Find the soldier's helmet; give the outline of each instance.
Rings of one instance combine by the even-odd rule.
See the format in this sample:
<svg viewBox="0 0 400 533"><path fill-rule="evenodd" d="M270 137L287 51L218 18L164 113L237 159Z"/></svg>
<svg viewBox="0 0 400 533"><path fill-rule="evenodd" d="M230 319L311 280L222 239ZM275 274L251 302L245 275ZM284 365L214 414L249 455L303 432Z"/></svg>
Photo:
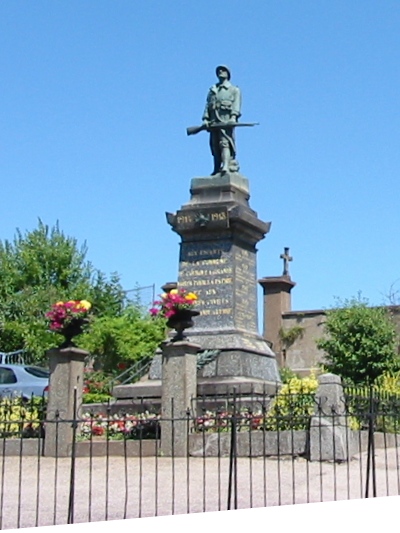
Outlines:
<svg viewBox="0 0 400 533"><path fill-rule="evenodd" d="M218 65L216 68L216 73L218 77L218 72L221 68L222 69L226 71L227 71L228 75L228 79L229 81L231 77L231 73L229 68L225 65Z"/></svg>

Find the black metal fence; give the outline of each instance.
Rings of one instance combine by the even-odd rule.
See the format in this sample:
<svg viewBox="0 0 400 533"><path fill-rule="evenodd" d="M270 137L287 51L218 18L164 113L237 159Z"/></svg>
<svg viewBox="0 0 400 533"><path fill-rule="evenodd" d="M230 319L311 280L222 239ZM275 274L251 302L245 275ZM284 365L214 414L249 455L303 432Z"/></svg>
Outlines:
<svg viewBox="0 0 400 533"><path fill-rule="evenodd" d="M80 415L65 421L60 414L51 422L45 422L45 405L36 400L33 404L0 402L0 529L188 513L349 499L400 494L400 398L367 390L346 389L339 402L327 405L326 398L302 391L279 396L264 394L239 395L235 393L194 399L188 411L168 420L146 410L144 402L142 412L133 414L129 403L118 409L115 405L75 408ZM175 439L184 427L184 454L167 456L165 451L183 443ZM53 442L45 442L49 424L56 424ZM71 441L65 444L65 428L70 429Z"/></svg>

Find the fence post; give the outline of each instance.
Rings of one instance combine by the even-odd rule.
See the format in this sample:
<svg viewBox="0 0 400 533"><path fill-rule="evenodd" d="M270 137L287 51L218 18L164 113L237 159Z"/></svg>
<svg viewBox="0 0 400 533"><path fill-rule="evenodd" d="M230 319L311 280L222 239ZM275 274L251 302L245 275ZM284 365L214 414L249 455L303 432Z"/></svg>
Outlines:
<svg viewBox="0 0 400 533"><path fill-rule="evenodd" d="M311 418L309 438L310 461L335 461L339 462L349 460L355 452L355 445L353 433L347 426L346 407L343 388L340 377L331 373L322 375L318 377L319 385L315 397L316 403L314 414Z"/></svg>
<svg viewBox="0 0 400 533"><path fill-rule="evenodd" d="M201 347L197 345L184 340L175 342L165 341L162 345L162 391L161 426L161 451L163 455L186 457L188 453L187 412L191 405L191 400L197 396L197 353Z"/></svg>
<svg viewBox="0 0 400 533"><path fill-rule="evenodd" d="M374 433L375 429L376 415L375 410L376 412L375 400L373 394L373 389L370 385L369 394L369 405L368 428L367 462L366 482L365 493L365 498L369 498L371 475L372 473L372 496L377 497L376 476L375 451L375 437Z"/></svg>
<svg viewBox="0 0 400 533"><path fill-rule="evenodd" d="M76 388L76 397L77 413L79 419L82 400L84 362L89 353L76 347L52 349L48 352L50 367L49 394L46 418L45 432L44 455L52 457L65 457L70 455L74 434L74 415L74 392Z"/></svg>

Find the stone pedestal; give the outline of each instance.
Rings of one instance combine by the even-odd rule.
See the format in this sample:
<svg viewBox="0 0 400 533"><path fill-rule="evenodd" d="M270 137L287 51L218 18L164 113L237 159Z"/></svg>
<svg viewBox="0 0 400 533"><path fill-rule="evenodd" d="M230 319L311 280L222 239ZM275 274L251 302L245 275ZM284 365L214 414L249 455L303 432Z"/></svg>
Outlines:
<svg viewBox="0 0 400 533"><path fill-rule="evenodd" d="M187 410L192 408L191 400L197 396L197 353L201 348L197 345L186 341L172 342L166 341L162 347L162 389L161 412L161 453L166 456L187 456L188 442L188 424L190 420L187 416Z"/></svg>
<svg viewBox="0 0 400 533"><path fill-rule="evenodd" d="M280 380L275 357L265 340L258 334L257 305L256 244L267 234L271 225L258 219L257 213L249 207L249 191L248 180L238 173L228 173L212 177L196 178L191 181L191 199L175 214L167 214L167 219L172 228L181 238L178 285L198 293L199 297L197 308L201 314L195 320L195 326L190 332L190 338L204 349L217 349L221 351L217 359L204 367L198 377L225 379L243 377L275 384Z"/></svg>
<svg viewBox="0 0 400 533"><path fill-rule="evenodd" d="M45 430L45 442L44 451L46 456L57 457L64 457L69 455L73 437L73 420L81 416L84 362L89 353L76 347L61 348L48 351L50 368L49 394ZM75 388L77 412L74 412L74 402Z"/></svg>
<svg viewBox="0 0 400 533"><path fill-rule="evenodd" d="M314 414L311 419L310 428L310 461L332 461L339 462L348 461L356 453L357 449L354 435L347 421L344 394L340 376L332 374L324 374L319 377L319 386L315 397L316 405Z"/></svg>

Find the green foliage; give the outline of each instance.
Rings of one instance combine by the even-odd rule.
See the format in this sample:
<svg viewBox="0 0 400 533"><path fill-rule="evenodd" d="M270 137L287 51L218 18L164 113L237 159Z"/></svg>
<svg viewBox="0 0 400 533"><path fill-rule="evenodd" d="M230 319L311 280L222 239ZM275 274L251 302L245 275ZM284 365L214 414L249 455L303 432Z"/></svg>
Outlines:
<svg viewBox="0 0 400 533"><path fill-rule="evenodd" d="M80 346L89 351L101 365L105 372L112 371L121 361L129 366L145 357L154 355L156 349L165 337L165 319L158 317L153 318L144 316L137 307L129 306L119 316L109 317L101 317L93 322L89 332L81 337Z"/></svg>
<svg viewBox="0 0 400 533"><path fill-rule="evenodd" d="M101 393L87 393L83 395L82 403L84 404L103 403L107 404L113 397L109 394Z"/></svg>
<svg viewBox="0 0 400 533"><path fill-rule="evenodd" d="M374 414L373 422L375 431L381 431L387 433L400 433L400 371L395 372L385 372L376 379L372 385L368 386L360 386L346 387L346 396L347 410L357 422L357 429L367 429L371 418L371 410Z"/></svg>
<svg viewBox="0 0 400 533"><path fill-rule="evenodd" d="M317 346L325 352L324 366L330 372L340 375L345 381L355 384L366 384L371 383L386 371L394 371L400 368L399 359L397 354L398 340L394 324L386 308L368 307L368 301L360 297L349 300L339 301L339 308L328 311L325 326L327 337L317 340Z"/></svg>
<svg viewBox="0 0 400 533"><path fill-rule="evenodd" d="M285 384L287 383L294 378L296 378L298 377L294 371L288 367L282 367L279 371L282 383Z"/></svg>
<svg viewBox="0 0 400 533"><path fill-rule="evenodd" d="M298 338L302 338L304 335L304 327L298 326L294 326L286 329L281 328L279 332L279 336L281 340L284 347L289 348Z"/></svg>
<svg viewBox="0 0 400 533"><path fill-rule="evenodd" d="M91 301L94 315L99 317L114 316L121 313L125 304L125 297L117 274L113 274L108 281L104 274L97 270L85 259L87 251L86 244L79 249L76 239L65 236L57 224L51 229L39 219L38 227L24 235L18 230L13 241L0 242L0 351L10 352L23 348L30 354L36 363L45 363L45 351L56 344L54 334L48 331L48 326L44 315L57 300L84 299Z"/></svg>
<svg viewBox="0 0 400 533"><path fill-rule="evenodd" d="M290 430L303 430L308 428L310 418L314 412L315 406L315 395L318 385L318 381L315 374L311 372L310 376L302 378L297 377L293 377L284 384L275 398L265 418L263 426L265 430L275 431Z"/></svg>
<svg viewBox="0 0 400 533"><path fill-rule="evenodd" d="M85 395L90 394L94 394L111 395L110 384L115 377L114 373L105 372L101 370L99 371L94 371L86 370L84 377L84 384L83 391Z"/></svg>

